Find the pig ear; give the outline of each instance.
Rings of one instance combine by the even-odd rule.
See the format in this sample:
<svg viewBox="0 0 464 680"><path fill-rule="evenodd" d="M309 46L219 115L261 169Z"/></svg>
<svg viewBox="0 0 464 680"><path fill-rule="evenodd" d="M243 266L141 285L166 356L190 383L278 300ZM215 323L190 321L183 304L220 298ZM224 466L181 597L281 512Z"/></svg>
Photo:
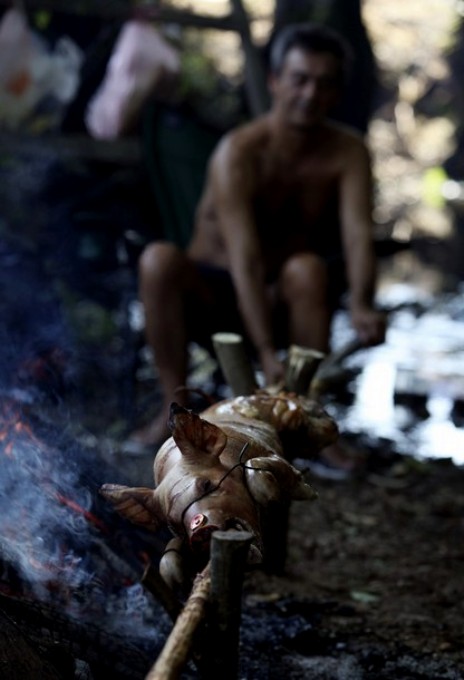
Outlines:
<svg viewBox="0 0 464 680"><path fill-rule="evenodd" d="M300 474L291 492L291 498L294 500L314 500L318 498L318 492L308 483L304 479Z"/></svg>
<svg viewBox="0 0 464 680"><path fill-rule="evenodd" d="M115 509L122 517L151 531L157 531L164 523L163 516L155 490L149 488L139 487L129 487L112 484L105 484L100 489L100 493L108 500L112 503Z"/></svg>
<svg viewBox="0 0 464 680"><path fill-rule="evenodd" d="M198 461L198 457L202 454L208 454L214 457L218 457L224 448L227 442L227 436L220 428L199 417L191 411L180 406L176 403L172 403L170 413L168 424L176 444L184 457Z"/></svg>
<svg viewBox="0 0 464 680"><path fill-rule="evenodd" d="M296 500L311 500L317 498L318 494L304 479L303 474L286 461L282 459L272 459L264 457L258 457L247 461L246 470L247 481L250 492L256 501L260 504L265 505L270 502L286 498Z"/></svg>
<svg viewBox="0 0 464 680"><path fill-rule="evenodd" d="M282 492L277 480L271 471L263 469L254 469L252 465L253 461L249 461L246 466L245 472L248 488L254 500L260 505L265 506L271 502L281 501Z"/></svg>

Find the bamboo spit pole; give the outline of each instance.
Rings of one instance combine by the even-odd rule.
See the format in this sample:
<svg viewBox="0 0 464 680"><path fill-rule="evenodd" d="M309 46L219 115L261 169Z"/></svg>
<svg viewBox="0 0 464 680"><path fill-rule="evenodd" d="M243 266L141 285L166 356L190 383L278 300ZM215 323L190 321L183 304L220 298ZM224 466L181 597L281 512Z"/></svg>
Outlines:
<svg viewBox="0 0 464 680"><path fill-rule="evenodd" d="M203 571L196 576L191 592L183 609L179 615L163 649L157 660L144 680L177 680L190 655L193 644L193 636L201 622L205 618L211 583L209 562Z"/></svg>
<svg viewBox="0 0 464 680"><path fill-rule="evenodd" d="M238 334L221 332L213 334L212 339L219 365L228 384L231 388L234 396L239 396L253 394L258 387L251 362L246 352L242 336Z"/></svg>

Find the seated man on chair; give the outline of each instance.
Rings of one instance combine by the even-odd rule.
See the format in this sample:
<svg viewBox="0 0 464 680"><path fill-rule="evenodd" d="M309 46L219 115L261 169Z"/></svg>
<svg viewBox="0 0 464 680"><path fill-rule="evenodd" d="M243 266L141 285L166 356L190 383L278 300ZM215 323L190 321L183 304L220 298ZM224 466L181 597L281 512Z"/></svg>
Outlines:
<svg viewBox="0 0 464 680"><path fill-rule="evenodd" d="M328 352L331 320L341 293L348 291L352 325L365 346L383 342L385 334L385 318L374 306L376 267L373 245L371 209L371 170L368 150L360 134L327 118L342 91L349 52L340 36L327 28L309 23L287 26L272 43L269 85L273 104L268 112L226 134L213 153L190 244L185 252L167 241L149 244L140 258L140 294L146 316L146 338L153 351L163 395L163 403L158 417L131 437L141 444L155 444L168 435L166 422L171 401L182 401L182 395L174 393L186 380L188 342L201 333L206 337L217 331L236 330L250 340L268 385L281 381L285 370L276 352L281 336L287 345L293 343Z"/></svg>

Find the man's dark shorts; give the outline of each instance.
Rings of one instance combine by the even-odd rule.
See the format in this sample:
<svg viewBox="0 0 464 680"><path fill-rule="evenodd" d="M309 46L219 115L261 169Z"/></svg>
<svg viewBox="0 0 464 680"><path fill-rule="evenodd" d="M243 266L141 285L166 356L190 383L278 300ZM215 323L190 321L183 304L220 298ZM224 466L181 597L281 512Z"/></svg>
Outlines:
<svg viewBox="0 0 464 680"><path fill-rule="evenodd" d="M212 350L211 335L217 332L231 332L240 333L246 340L246 332L238 308L237 299L231 277L227 270L206 264L197 264L197 269L201 278L202 282L211 294L209 302L201 305L195 296L188 296L186 303L187 321L187 334L189 338ZM344 262L341 255L326 257L329 283L328 298L330 307L333 311L340 306L342 297L347 289L347 285ZM274 324L275 342L277 347L286 348L288 344L286 312L283 305L275 311Z"/></svg>
<svg viewBox="0 0 464 680"><path fill-rule="evenodd" d="M197 295L188 295L186 302L187 326L187 337L197 342L202 346L212 349L211 336L217 332L234 332L245 336L245 331L238 308L237 299L231 277L228 271L208 264L200 263L196 265L202 284L208 289L208 301L199 302Z"/></svg>

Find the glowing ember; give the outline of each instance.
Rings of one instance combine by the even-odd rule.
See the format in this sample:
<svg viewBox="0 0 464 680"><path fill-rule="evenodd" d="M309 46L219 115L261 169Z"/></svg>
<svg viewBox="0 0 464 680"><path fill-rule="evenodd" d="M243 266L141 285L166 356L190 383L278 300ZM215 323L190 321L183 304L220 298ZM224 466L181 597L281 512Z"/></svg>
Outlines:
<svg viewBox="0 0 464 680"><path fill-rule="evenodd" d="M59 438L55 433L52 447L34 432L31 421L13 401L5 401L0 406L0 453L5 454L0 484L0 511L3 517L0 532L0 557L9 568L3 570L3 578L15 583L16 594L60 604L70 615L85 619L100 619L105 628L116 630L127 625L129 619L132 625L140 626L143 634L150 634L151 623L144 628L144 618L150 616L151 608L142 586L138 583L149 560L146 543L126 535L118 518L105 507L99 510L100 499L97 491L102 481L98 476L99 463L95 456L68 442L66 447L56 445ZM2 590L12 592L9 582L3 583ZM100 465L100 472L105 479L109 472L103 473Z"/></svg>

